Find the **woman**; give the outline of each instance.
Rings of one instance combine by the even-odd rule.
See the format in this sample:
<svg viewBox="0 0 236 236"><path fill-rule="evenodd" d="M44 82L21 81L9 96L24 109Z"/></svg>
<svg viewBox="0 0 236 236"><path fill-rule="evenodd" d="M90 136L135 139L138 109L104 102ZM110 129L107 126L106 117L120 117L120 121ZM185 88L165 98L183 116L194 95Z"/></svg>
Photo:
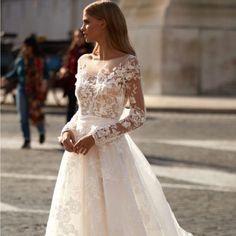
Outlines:
<svg viewBox="0 0 236 236"><path fill-rule="evenodd" d="M58 75L60 80L61 80L64 91L64 94L67 95L68 99L67 116L67 122L70 120L75 113L77 109L77 100L75 94L75 84L76 80L75 75L77 71L77 62L80 56L86 53L91 53L92 49L91 44L86 43L83 34L81 30L75 30L73 34L73 39L68 51L67 52L64 65L63 66L59 71Z"/></svg>
<svg viewBox="0 0 236 236"><path fill-rule="evenodd" d="M20 121L22 133L24 138L24 142L21 148L26 149L30 148L31 137L30 132L29 119L31 120L32 124L36 126L38 130L39 134L39 143L41 144L45 142L44 114L42 110L42 106L45 100L46 96L46 80L49 79L49 76L45 61L41 55L39 49L37 42L34 36L30 36L24 40L21 50L20 55L16 60L13 70L11 71L2 78L3 81L9 80L17 77L17 94L16 99L17 107L20 117Z"/></svg>
<svg viewBox="0 0 236 236"><path fill-rule="evenodd" d="M92 54L87 54L81 57L78 62L76 89L76 94L79 104L79 110L65 126L59 138L65 149L54 193L46 232L46 236L133 236L191 236L192 234L184 231L178 224L166 200L160 185L148 162L127 133L132 130L142 125L145 119L145 108L140 79L140 71L137 59L128 39L126 23L123 15L117 5L108 1L99 1L87 6L84 11L82 30L87 41L96 42L96 46ZM120 117L128 100L130 104L130 111L128 115Z"/></svg>

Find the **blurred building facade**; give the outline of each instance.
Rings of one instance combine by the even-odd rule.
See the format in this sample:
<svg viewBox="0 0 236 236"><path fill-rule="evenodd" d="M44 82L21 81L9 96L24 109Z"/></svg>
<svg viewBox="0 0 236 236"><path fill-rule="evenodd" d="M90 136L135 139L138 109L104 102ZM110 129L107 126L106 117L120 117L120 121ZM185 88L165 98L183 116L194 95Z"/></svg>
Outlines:
<svg viewBox="0 0 236 236"><path fill-rule="evenodd" d="M189 95L213 95L236 96L236 0L131 0L121 0L120 5L126 17L129 27L131 37L140 58L144 77L144 87L146 92L150 94Z"/></svg>
<svg viewBox="0 0 236 236"><path fill-rule="evenodd" d="M82 0L84 1L76 0L2 0L2 9L1 7L2 15L2 31L18 33L18 37L17 41L20 43L25 37L31 33L35 33L40 36L44 37L51 40L59 40L68 39L68 33L72 30L81 27L82 23L82 14L84 7L94 1L90 0Z"/></svg>
<svg viewBox="0 0 236 236"><path fill-rule="evenodd" d="M141 66L143 78L143 86L146 94L177 95L213 95L236 96L236 0L144 0L117 0L126 17L131 40L137 52ZM88 0L49 0L45 1L37 0L2 0L2 31L15 32L19 35L18 39L19 43L27 34L34 32L38 35L54 40L57 39L66 39L70 30L80 27L82 23L82 13L84 6L94 1Z"/></svg>

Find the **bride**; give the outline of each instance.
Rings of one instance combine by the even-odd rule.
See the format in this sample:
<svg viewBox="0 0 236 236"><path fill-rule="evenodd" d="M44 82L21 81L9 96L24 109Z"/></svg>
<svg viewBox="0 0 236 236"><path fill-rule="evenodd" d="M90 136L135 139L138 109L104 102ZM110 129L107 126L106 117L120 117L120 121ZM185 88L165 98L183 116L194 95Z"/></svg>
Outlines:
<svg viewBox="0 0 236 236"><path fill-rule="evenodd" d="M165 197L160 184L144 156L129 136L128 132L141 126L145 120L145 107L141 85L140 68L134 51L129 42L126 23L123 14L117 5L109 1L97 1L84 8L82 31L87 42L97 42L93 54L85 54L78 61L77 78L75 94L78 100L79 110L64 127L59 138L65 149L56 184L46 231L46 236L192 236L192 234L185 231L180 227ZM130 106L129 114L122 115L127 101Z"/></svg>

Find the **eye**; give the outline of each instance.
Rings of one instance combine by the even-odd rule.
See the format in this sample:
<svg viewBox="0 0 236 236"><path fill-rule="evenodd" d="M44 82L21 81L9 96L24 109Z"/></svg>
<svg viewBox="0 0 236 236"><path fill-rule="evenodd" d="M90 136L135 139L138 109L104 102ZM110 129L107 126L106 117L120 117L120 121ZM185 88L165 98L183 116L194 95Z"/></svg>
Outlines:
<svg viewBox="0 0 236 236"><path fill-rule="evenodd" d="M85 19L83 20L84 24L89 24L90 23L89 20Z"/></svg>

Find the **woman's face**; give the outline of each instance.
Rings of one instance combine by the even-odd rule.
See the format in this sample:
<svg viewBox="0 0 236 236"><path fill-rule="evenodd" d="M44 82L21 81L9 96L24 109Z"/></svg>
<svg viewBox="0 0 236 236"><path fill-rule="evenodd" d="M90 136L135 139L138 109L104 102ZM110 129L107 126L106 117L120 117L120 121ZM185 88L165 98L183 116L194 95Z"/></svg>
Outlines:
<svg viewBox="0 0 236 236"><path fill-rule="evenodd" d="M83 18L83 24L81 28L82 31L84 35L86 42L95 42L99 41L99 39L103 37L105 32L105 21L103 20L99 20L89 15L85 12L84 11Z"/></svg>
<svg viewBox="0 0 236 236"><path fill-rule="evenodd" d="M32 47L29 46L25 44L23 44L22 47L21 52L22 50L23 56L29 57L33 55L33 51Z"/></svg>

